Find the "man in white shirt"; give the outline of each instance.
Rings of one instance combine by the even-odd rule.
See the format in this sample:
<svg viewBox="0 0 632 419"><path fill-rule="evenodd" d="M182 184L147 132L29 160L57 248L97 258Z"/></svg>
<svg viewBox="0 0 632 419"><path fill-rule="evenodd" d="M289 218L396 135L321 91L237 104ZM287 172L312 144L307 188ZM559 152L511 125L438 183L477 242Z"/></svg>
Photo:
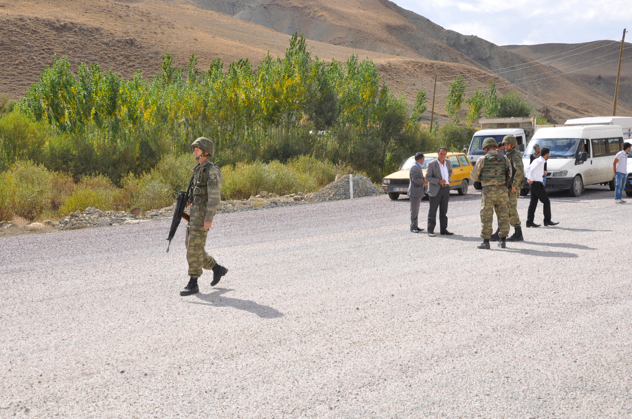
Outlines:
<svg viewBox="0 0 632 419"><path fill-rule="evenodd" d="M535 210L537 209L538 200L543 203L544 221L544 226L553 226L560 223L551 221L550 201L546 192L543 182L545 174L545 165L550 153L550 149L544 146L541 150L541 155L532 162L526 170L527 181L530 185L531 189L530 205L529 203L526 225L528 227L539 227L540 225L534 223Z"/></svg>
<svg viewBox="0 0 632 419"><path fill-rule="evenodd" d="M616 184L615 189L615 203L623 203L627 202L622 199L623 191L625 187L625 184L627 176L627 164L628 154L632 146L631 144L626 142L623 146L623 150L620 151L616 154L613 166L615 177Z"/></svg>

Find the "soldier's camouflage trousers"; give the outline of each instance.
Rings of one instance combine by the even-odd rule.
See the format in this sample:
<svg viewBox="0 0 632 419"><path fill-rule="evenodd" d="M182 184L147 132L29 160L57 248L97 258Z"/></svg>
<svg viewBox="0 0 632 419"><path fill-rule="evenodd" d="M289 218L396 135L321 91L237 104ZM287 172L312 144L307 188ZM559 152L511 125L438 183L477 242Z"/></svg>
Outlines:
<svg viewBox="0 0 632 419"><path fill-rule="evenodd" d="M493 215L496 212L499 228L499 238L507 238L509 231L509 226L507 206L509 200L506 186L485 186L482 191L480 218L481 218L482 230L481 237L484 239L490 239L492 233Z"/></svg>
<svg viewBox="0 0 632 419"><path fill-rule="evenodd" d="M187 261L189 266L188 275L195 278L199 278L203 274L203 269L210 270L215 266L216 262L205 250L205 246L209 229L200 229L187 226L187 229L185 242L187 250Z"/></svg>
<svg viewBox="0 0 632 419"><path fill-rule="evenodd" d="M515 192L509 191L508 200L508 212L509 222L510 226L514 227L519 227L521 224L518 212L517 207L518 198L520 194L520 189Z"/></svg>

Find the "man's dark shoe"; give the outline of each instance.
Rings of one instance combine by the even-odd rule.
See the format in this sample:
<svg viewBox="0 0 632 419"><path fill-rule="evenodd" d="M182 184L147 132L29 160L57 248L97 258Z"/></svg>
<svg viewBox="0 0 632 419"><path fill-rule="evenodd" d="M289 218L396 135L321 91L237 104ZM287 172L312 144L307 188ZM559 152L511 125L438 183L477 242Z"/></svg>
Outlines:
<svg viewBox="0 0 632 419"><path fill-rule="evenodd" d="M528 228L532 227L536 228L541 226L538 224L536 224L532 222L527 221L526 225Z"/></svg>
<svg viewBox="0 0 632 419"><path fill-rule="evenodd" d="M416 228L414 228L410 230L411 232L415 233L419 233L423 231L425 229Z"/></svg>
<svg viewBox="0 0 632 419"><path fill-rule="evenodd" d="M520 241L524 241L523 234L522 236L522 231L520 226L516 227L515 226L515 231L513 235L507 238L507 241L513 242Z"/></svg>
<svg viewBox="0 0 632 419"><path fill-rule="evenodd" d="M444 230L439 233L442 235L454 235L454 233L448 231L448 230Z"/></svg>
<svg viewBox="0 0 632 419"><path fill-rule="evenodd" d="M485 249L489 250L490 248L490 243L489 239L484 239L483 243L480 244L476 247L479 249Z"/></svg>
<svg viewBox="0 0 632 419"><path fill-rule="evenodd" d="M547 226L554 226L559 224L559 222L556 222L551 221L547 222L544 222L544 225Z"/></svg>
<svg viewBox="0 0 632 419"><path fill-rule="evenodd" d="M500 240L498 244L497 243L498 247L505 249L503 248L506 248L506 238L500 238Z"/></svg>
<svg viewBox="0 0 632 419"><path fill-rule="evenodd" d="M494 241L494 242L499 240L499 227L490 237L490 241Z"/></svg>
<svg viewBox="0 0 632 419"><path fill-rule="evenodd" d="M180 293L181 296L186 296L194 294L199 293L199 290L197 282L197 278L195 278L191 277L189 282L185 287Z"/></svg>
<svg viewBox="0 0 632 419"><path fill-rule="evenodd" d="M211 286L215 286L219 283L221 278L228 272L228 269L220 265L216 264L212 269L213 273L213 279L211 283Z"/></svg>

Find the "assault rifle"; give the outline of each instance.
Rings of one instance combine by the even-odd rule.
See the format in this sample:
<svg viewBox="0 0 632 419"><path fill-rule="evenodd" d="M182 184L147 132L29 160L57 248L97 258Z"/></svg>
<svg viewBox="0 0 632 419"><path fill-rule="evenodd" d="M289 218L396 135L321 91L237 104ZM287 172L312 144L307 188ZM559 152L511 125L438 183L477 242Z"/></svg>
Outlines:
<svg viewBox="0 0 632 419"><path fill-rule="evenodd" d="M194 177L192 176L188 187L186 191L180 191L177 197L176 204L172 221L169 233L167 240L169 241L167 252L169 251L170 244L177 230L181 220L184 218L188 223L189 219L189 215L185 214L184 211L191 197Z"/></svg>

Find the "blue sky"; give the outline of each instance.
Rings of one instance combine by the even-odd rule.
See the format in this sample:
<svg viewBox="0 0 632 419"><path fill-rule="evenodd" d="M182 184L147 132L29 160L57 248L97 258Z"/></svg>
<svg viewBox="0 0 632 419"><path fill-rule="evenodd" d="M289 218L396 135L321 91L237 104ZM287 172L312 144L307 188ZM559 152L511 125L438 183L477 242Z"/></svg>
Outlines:
<svg viewBox="0 0 632 419"><path fill-rule="evenodd" d="M446 29L450 29L465 35L474 35L499 45L520 44L569 43L580 43L606 39L620 42L624 27L632 32L632 0L606 0L602 1L588 0L419 0L392 0L401 7L412 11L427 18ZM632 42L632 33L626 33L626 42Z"/></svg>

